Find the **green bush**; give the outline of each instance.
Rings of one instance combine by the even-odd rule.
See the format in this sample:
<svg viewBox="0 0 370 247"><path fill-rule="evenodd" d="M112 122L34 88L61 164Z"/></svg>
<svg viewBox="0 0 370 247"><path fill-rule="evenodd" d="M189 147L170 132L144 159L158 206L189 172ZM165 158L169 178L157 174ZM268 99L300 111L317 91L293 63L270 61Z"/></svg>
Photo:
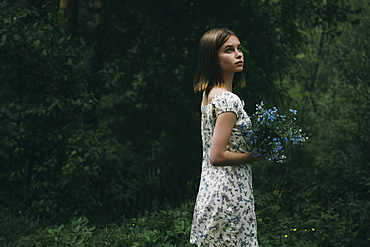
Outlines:
<svg viewBox="0 0 370 247"><path fill-rule="evenodd" d="M17 246L21 247L46 246L143 246L151 247L158 246L194 246L189 243L192 216L194 206L194 202L186 202L180 207L157 210L151 214L147 212L143 215L135 218L130 218L123 217L121 224L109 224L103 227L96 227L85 217L74 218L65 224L48 223L48 227L32 221L26 217L13 217L7 210L2 210L1 214L3 218L0 225L0 229L4 234L0 239L2 246ZM327 211L322 205L308 205L301 211L296 209L289 211L287 205L291 202L298 203L300 199L283 196L278 192L266 196L261 200L257 200L258 236L259 244L266 247L281 246L319 247L324 246L368 246L368 239L358 239L360 227L358 223L359 211L353 210L348 214L339 211L340 206Z"/></svg>
<svg viewBox="0 0 370 247"><path fill-rule="evenodd" d="M102 229L94 238L93 243L98 245L90 245L93 246L169 246L193 246L189 243L192 214L194 204L190 203L185 203L179 208L165 210L161 210L151 214L148 213L144 216L130 219L129 221L125 221L120 227L113 229Z"/></svg>
<svg viewBox="0 0 370 247"><path fill-rule="evenodd" d="M0 240L0 246L6 245L7 243L11 243L17 240L21 236L31 235L37 232L40 228L47 227L43 224L30 218L25 215L20 211L15 215L8 209L0 205L0 233L1 231ZM8 245L11 246L13 245Z"/></svg>
<svg viewBox="0 0 370 247"><path fill-rule="evenodd" d="M82 39L70 37L60 25L60 19L56 9L43 9L42 14L35 10L9 6L6 2L0 2L0 9L0 79L0 164L0 196L4 204L15 211L32 212L35 217L46 217L59 218L82 215L94 215L102 210L106 213L103 217L115 217L116 212L121 212L134 203L138 204L136 199L139 191L146 185L141 175L143 163L135 158L129 144L119 144L104 124L99 123L99 119L104 119L105 109L90 89L91 83L95 80L91 67L91 51ZM103 85L108 78L112 65L103 68L99 73L99 78ZM133 212L137 212L133 206Z"/></svg>
<svg viewBox="0 0 370 247"><path fill-rule="evenodd" d="M9 236L1 239L1 245L6 246L33 247L36 246L71 246L75 247L82 246L160 246L193 246L189 243L191 222L194 203L185 203L180 208L176 208L164 210L159 210L151 214L147 213L143 216L129 219L123 218L122 224L118 225L110 225L100 229L95 229L95 227L90 225L88 219L84 217L75 218L66 224L58 225L56 224L43 229L37 229L32 231L18 232L14 232L13 236ZM3 222L2 226L5 227L12 224L12 219L9 218ZM25 223L26 221L19 223Z"/></svg>

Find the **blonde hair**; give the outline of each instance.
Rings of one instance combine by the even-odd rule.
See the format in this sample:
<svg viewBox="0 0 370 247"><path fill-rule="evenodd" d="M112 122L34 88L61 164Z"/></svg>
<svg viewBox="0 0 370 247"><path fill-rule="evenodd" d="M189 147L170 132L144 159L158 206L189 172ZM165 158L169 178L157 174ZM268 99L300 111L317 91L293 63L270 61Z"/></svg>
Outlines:
<svg viewBox="0 0 370 247"><path fill-rule="evenodd" d="M236 36L235 33L227 29L222 28L220 29L214 29L210 30L204 34L200 41L199 46L199 57L198 68L193 82L194 90L197 93L205 90L207 95L211 89L216 86L222 87L224 83L218 55L219 50L224 43L232 36ZM243 76L241 72L237 72L234 76L233 81L233 86L238 87L242 87L246 84Z"/></svg>

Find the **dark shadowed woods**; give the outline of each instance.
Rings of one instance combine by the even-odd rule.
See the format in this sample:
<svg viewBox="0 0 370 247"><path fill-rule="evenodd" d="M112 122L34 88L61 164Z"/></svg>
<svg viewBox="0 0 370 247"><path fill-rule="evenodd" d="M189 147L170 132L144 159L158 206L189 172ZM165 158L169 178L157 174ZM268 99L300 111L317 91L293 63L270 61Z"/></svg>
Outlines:
<svg viewBox="0 0 370 247"><path fill-rule="evenodd" d="M309 137L305 145L289 150L287 163L281 164L263 162L254 165L253 172L259 240L262 246L368 246L370 237L368 230L370 221L369 131L370 41L369 2L362 0L319 1L265 0L212 2L208 1L147 1L66 0L62 1L0 1L0 206L4 221L0 221L0 241L8 246L34 246L27 243L55 246L64 238L66 246L97 246L106 242L112 246L186 246L191 216L200 176L201 157L200 118L199 112L201 96L192 91L192 81L197 65L199 39L207 30L217 27L226 27L236 32L242 43L245 60L246 88L234 90L245 102L247 112L251 115L260 101L269 107L298 109L298 121ZM34 225L24 231L16 222ZM65 225L60 229L50 227L55 221ZM40 239L30 241L32 234Z"/></svg>

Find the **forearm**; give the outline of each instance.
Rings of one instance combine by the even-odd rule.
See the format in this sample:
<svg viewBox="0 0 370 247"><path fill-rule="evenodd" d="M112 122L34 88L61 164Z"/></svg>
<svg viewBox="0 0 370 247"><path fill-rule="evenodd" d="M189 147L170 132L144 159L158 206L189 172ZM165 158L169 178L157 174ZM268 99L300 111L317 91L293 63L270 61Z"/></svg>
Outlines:
<svg viewBox="0 0 370 247"><path fill-rule="evenodd" d="M225 150L227 146L234 125L236 120L236 115L232 112L226 112L219 115L216 123L212 141L210 160L212 165L217 166L232 166L249 163L255 162L264 159L264 158L261 154L256 157L253 157L254 153L250 152L242 153L237 153Z"/></svg>
<svg viewBox="0 0 370 247"><path fill-rule="evenodd" d="M237 153L229 151L214 153L213 153L211 149L211 164L215 166L234 166L247 163L251 163L266 159L260 153L257 157L253 157L257 155L251 152L241 153Z"/></svg>

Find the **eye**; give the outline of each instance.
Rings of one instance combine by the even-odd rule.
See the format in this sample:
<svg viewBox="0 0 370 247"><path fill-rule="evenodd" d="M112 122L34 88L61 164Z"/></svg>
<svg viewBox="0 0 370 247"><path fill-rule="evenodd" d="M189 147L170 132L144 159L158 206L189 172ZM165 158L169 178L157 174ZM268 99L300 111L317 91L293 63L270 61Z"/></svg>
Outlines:
<svg viewBox="0 0 370 247"><path fill-rule="evenodd" d="M231 47L230 49L229 47L226 51L226 53L231 53L232 51Z"/></svg>

